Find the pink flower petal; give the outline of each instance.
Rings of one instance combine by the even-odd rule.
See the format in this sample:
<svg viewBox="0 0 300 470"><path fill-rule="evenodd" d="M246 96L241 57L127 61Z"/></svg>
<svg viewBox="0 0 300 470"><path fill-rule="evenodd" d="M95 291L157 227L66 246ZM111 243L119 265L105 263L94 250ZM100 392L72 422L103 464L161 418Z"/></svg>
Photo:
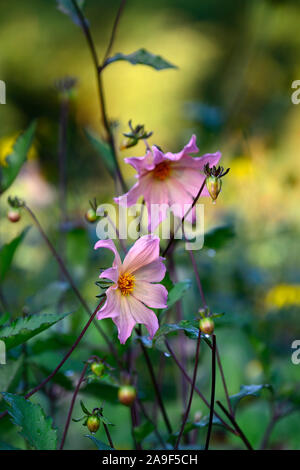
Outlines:
<svg viewBox="0 0 300 470"><path fill-rule="evenodd" d="M114 201L120 205L124 207L129 207L136 203L139 198L140 197L144 195L150 182L150 174L146 174L142 176L141 176L136 184L126 193L118 197L114 198Z"/></svg>
<svg viewBox="0 0 300 470"><path fill-rule="evenodd" d="M144 173L146 171L150 171L154 168L153 155L151 151L147 151L146 155L141 157L133 157L125 158L124 161L132 166L140 174Z"/></svg>
<svg viewBox="0 0 300 470"><path fill-rule="evenodd" d="M133 327L135 323L144 324L148 331L151 338L153 337L159 327L158 319L154 312L146 307L141 302L136 299L131 295L124 297L124 301L122 298L121 309L122 307L122 315L119 317L114 319L115 324L118 326L120 343L124 343L130 335L132 331Z"/></svg>
<svg viewBox="0 0 300 470"><path fill-rule="evenodd" d="M192 196L188 193L183 185L178 181L174 178L175 179L169 179L167 183L169 196L169 201L171 209L175 216L182 218L192 204L193 200ZM192 212L191 210L186 218L188 221L192 221Z"/></svg>
<svg viewBox="0 0 300 470"><path fill-rule="evenodd" d="M118 272L118 268L117 267L113 267L105 270L100 274L99 278L102 278L112 280L113 282L117 282L118 280L118 276L119 276Z"/></svg>
<svg viewBox="0 0 300 470"><path fill-rule="evenodd" d="M215 165L216 167L221 157L221 152L217 152L213 154L204 154L203 156L197 157L192 157L188 155L184 155L182 159L176 162L174 162L174 166L177 168L188 168L193 168L198 169L202 171L204 169L204 165L208 162L210 167L214 166Z"/></svg>
<svg viewBox="0 0 300 470"><path fill-rule="evenodd" d="M167 303L168 291L163 285L159 284L152 284L146 281L136 281L132 295L138 300L142 302L147 306L154 308L167 308Z"/></svg>
<svg viewBox="0 0 300 470"><path fill-rule="evenodd" d="M110 250L114 253L115 257L113 263L113 267L117 267L121 265L121 260L114 243L112 240L108 239L109 240L100 240L95 244L94 249L105 248L109 249Z"/></svg>
<svg viewBox="0 0 300 470"><path fill-rule="evenodd" d="M166 218L169 206L168 201L168 190L166 185L164 181L157 181L153 180L148 186L147 191L145 191L144 196L146 203L148 215L148 232L154 232L158 225ZM151 205L158 205L155 207Z"/></svg>
<svg viewBox="0 0 300 470"><path fill-rule="evenodd" d="M159 257L159 237L150 234L144 236L137 240L128 252L124 260L122 268L122 272L133 273L140 268L145 265L147 265Z"/></svg>
<svg viewBox="0 0 300 470"><path fill-rule="evenodd" d="M106 292L106 301L104 305L97 313L97 319L100 320L106 318L115 318L120 315L121 309L121 295L119 290L115 287L109 287Z"/></svg>
<svg viewBox="0 0 300 470"><path fill-rule="evenodd" d="M112 319L116 325L118 329L118 337L121 344L124 344L128 338L131 334L136 322L132 314L129 302L132 296L121 296L120 309L121 307L120 315Z"/></svg>
<svg viewBox="0 0 300 470"><path fill-rule="evenodd" d="M197 153L199 150L196 144L196 137L197 136L193 135L190 140L188 144L183 148L183 150L178 153L172 154L174 153L168 152L164 155L166 160L167 159L175 161L178 161L182 159L182 157L191 153Z"/></svg>
<svg viewBox="0 0 300 470"><path fill-rule="evenodd" d="M143 266L134 272L134 276L137 281L141 280L150 282L160 282L164 278L166 270L166 268L162 261L164 259L160 257L156 260L148 264Z"/></svg>
<svg viewBox="0 0 300 470"><path fill-rule="evenodd" d="M205 176L195 169L191 168L178 168L173 174L173 178L181 183L181 184L189 194L190 193L195 199L199 191L205 178ZM205 185L201 193L201 197L205 196L209 196L208 190Z"/></svg>

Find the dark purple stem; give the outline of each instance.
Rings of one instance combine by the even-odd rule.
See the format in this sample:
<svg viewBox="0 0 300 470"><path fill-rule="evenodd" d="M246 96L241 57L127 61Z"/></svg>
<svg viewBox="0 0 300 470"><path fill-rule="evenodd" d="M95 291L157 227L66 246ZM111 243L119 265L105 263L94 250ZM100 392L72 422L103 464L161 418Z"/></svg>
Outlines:
<svg viewBox="0 0 300 470"><path fill-rule="evenodd" d="M213 419L214 411L215 392L216 374L216 338L214 334L212 336L212 377L211 392L210 411L208 427L207 435L206 439L205 450L208 450L211 435Z"/></svg>
<svg viewBox="0 0 300 470"><path fill-rule="evenodd" d="M239 426L238 425L233 416L230 415L230 414L222 404L220 401L217 401L217 403L224 413L228 418L231 422L237 431L240 437L243 441L248 449L249 450L253 450L252 446L251 445Z"/></svg>

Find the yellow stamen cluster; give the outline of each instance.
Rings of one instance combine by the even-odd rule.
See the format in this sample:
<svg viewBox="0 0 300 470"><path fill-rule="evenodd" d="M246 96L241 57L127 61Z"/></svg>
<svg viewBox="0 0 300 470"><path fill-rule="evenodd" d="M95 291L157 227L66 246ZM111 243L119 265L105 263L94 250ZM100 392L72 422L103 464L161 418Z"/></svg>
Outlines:
<svg viewBox="0 0 300 470"><path fill-rule="evenodd" d="M133 275L125 273L125 274L120 275L118 281L118 286L120 290L122 295L127 296L132 293L134 286L135 282L135 278Z"/></svg>
<svg viewBox="0 0 300 470"><path fill-rule="evenodd" d="M153 171L153 175L155 179L162 181L169 177L171 170L171 162L165 161L163 161L156 166Z"/></svg>

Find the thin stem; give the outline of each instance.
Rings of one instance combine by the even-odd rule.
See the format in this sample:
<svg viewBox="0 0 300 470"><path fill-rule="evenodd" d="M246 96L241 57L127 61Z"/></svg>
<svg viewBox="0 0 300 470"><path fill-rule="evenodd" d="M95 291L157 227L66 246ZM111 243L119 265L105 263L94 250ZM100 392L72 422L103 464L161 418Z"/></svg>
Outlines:
<svg viewBox="0 0 300 470"><path fill-rule="evenodd" d="M192 382L191 387L190 395L188 403L179 434L174 449L177 450L184 430L185 425L187 421L192 403L193 395L195 388L198 366L199 356L199 352L201 340L201 333L199 329L198 336L196 350L196 355L194 369Z"/></svg>
<svg viewBox="0 0 300 470"><path fill-rule="evenodd" d="M104 423L102 423L109 443L110 447L114 449L115 448L109 431L108 426Z"/></svg>
<svg viewBox="0 0 300 470"><path fill-rule="evenodd" d="M249 450L253 450L252 446L251 445L239 426L238 425L234 417L230 415L230 414L222 404L220 401L217 401L218 406L221 408L224 413L228 418L231 422L237 431L239 435L245 444L248 449Z"/></svg>
<svg viewBox="0 0 300 470"><path fill-rule="evenodd" d="M158 404L160 408L167 429L170 434L172 434L172 428L162 400L161 393L158 386L153 367L150 358L146 349L141 340L140 342L141 348L143 352L149 372L154 388ZM140 325L137 331L140 337L141 335L141 330Z"/></svg>
<svg viewBox="0 0 300 470"><path fill-rule="evenodd" d="M144 416L154 427L154 432L158 440L164 449L166 448L165 442L164 441L158 430L156 425L153 421L149 416L142 402L138 397L136 400Z"/></svg>
<svg viewBox="0 0 300 470"><path fill-rule="evenodd" d="M140 443L136 441L134 434L134 430L138 425L138 423L137 412L136 407L134 402L130 408L130 411L132 427L132 435L135 447L138 450L142 450L142 447Z"/></svg>
<svg viewBox="0 0 300 470"><path fill-rule="evenodd" d="M104 299L102 299L89 319L85 326L72 346L68 351L64 357L50 375L45 378L42 382L24 396L27 400L29 398L45 386L56 374L64 364L71 355L83 337L93 320L97 313L99 309L104 303ZM0 419L6 415L7 415L8 411L6 411L0 414Z"/></svg>
<svg viewBox="0 0 300 470"><path fill-rule="evenodd" d="M166 340L165 339L165 343L168 350L175 363L180 370L184 377L185 377L186 381L192 384L192 379L189 377L184 368L178 359L170 345L168 341ZM234 434L236 434L236 432L230 427L227 424L220 416L215 410L214 413L215 417L219 419L226 429ZM210 408L210 407L209 403L196 385L195 384L194 389L195 391L207 407Z"/></svg>
<svg viewBox="0 0 300 470"><path fill-rule="evenodd" d="M86 302L81 295L74 281L66 267L64 262L54 247L54 246L46 234L33 211L24 203L24 207L27 211L33 220L37 227L41 235L58 264L62 272L65 276L70 284L71 287L78 299L89 316L93 314ZM106 342L111 352L117 360L117 354L113 345L104 331L100 325L95 321L94 322L95 326Z"/></svg>
<svg viewBox="0 0 300 470"><path fill-rule="evenodd" d="M207 435L206 439L205 450L208 450L211 435L213 419L214 411L215 392L216 376L216 338L214 334L212 336L212 375L211 394L210 411L208 427Z"/></svg>
<svg viewBox="0 0 300 470"><path fill-rule="evenodd" d="M228 408L232 416L234 416L234 412L230 401L230 398L227 386L223 369L219 352L217 345L216 346L216 353L217 361L221 377L225 394Z"/></svg>
<svg viewBox="0 0 300 470"><path fill-rule="evenodd" d="M206 179L204 179L204 180L198 192L198 193L193 201L193 202L187 211L183 216L181 220L181 222L175 231L170 238L168 245L167 245L162 254L163 258L166 255L174 241L175 236L180 226L182 226L186 218L190 212L194 207L198 200L204 188L206 181Z"/></svg>
<svg viewBox="0 0 300 470"><path fill-rule="evenodd" d="M126 0L122 0L119 8L114 22L110 39L107 49L105 53L103 61L103 66L110 54L116 35L117 30L121 15L126 3Z"/></svg>
<svg viewBox="0 0 300 470"><path fill-rule="evenodd" d="M88 367L88 361L84 366L81 374L75 389L73 395L69 409L65 426L59 450L63 450L64 445L67 434L69 427L72 415L73 410L78 393L81 385L84 379L86 371Z"/></svg>
<svg viewBox="0 0 300 470"><path fill-rule="evenodd" d="M103 69L100 65L94 42L88 25L82 12L78 5L76 0L71 0L74 7L78 16L82 29L87 41L88 45L92 58L95 70L98 91L99 101L103 123L105 129L107 133L109 142L112 152L114 160L116 171L117 176L120 182L122 188L125 193L127 189L120 169L117 158L116 151L113 134L109 122L107 115L101 73ZM111 38L114 40L114 33ZM110 47L111 49L112 43Z"/></svg>
<svg viewBox="0 0 300 470"><path fill-rule="evenodd" d="M200 294L204 310L205 309L207 308L207 304L204 293L200 277L198 272L196 260L192 250L187 250L191 260L193 269L194 271L197 284Z"/></svg>

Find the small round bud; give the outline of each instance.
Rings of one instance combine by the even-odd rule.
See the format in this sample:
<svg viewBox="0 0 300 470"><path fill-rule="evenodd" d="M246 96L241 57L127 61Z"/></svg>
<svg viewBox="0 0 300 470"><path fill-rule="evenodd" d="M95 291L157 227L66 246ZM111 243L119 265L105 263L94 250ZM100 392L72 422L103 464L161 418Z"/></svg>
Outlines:
<svg viewBox="0 0 300 470"><path fill-rule="evenodd" d="M208 318L204 318L199 321L199 327L202 333L210 335L214 332L214 323L212 319Z"/></svg>
<svg viewBox="0 0 300 470"><path fill-rule="evenodd" d="M92 415L93 416L89 416L87 420L87 426L90 432L92 433L96 433L98 430L100 426L100 420L98 416Z"/></svg>
<svg viewBox="0 0 300 470"><path fill-rule="evenodd" d="M206 186L211 197L214 202L217 198L221 190L222 184L222 182L220 178L213 176L209 176L206 180Z"/></svg>
<svg viewBox="0 0 300 470"><path fill-rule="evenodd" d="M104 373L105 367L103 363L99 363L95 362L93 364L92 362L91 368L92 372L98 377L102 377L103 373Z"/></svg>
<svg viewBox="0 0 300 470"><path fill-rule="evenodd" d="M96 218L98 218L96 213L94 209L90 208L85 214L85 217L88 222L93 223L98 219Z"/></svg>
<svg viewBox="0 0 300 470"><path fill-rule="evenodd" d="M21 216L20 210L16 208L13 208L9 210L7 214L8 219L13 223L18 222L20 220Z"/></svg>
<svg viewBox="0 0 300 470"><path fill-rule="evenodd" d="M136 390L133 386L129 385L125 385L121 387L120 387L118 391L118 398L120 402L121 403L126 406L131 406L135 400L136 396Z"/></svg>

